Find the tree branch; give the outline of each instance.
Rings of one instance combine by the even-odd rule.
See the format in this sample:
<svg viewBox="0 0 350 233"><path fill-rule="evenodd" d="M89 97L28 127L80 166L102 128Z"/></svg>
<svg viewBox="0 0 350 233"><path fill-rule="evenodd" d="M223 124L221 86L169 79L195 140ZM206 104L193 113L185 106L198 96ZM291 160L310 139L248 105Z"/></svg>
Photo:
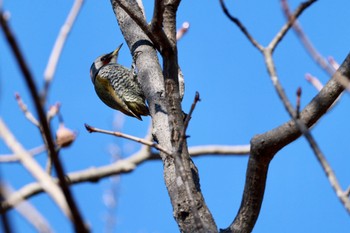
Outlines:
<svg viewBox="0 0 350 233"><path fill-rule="evenodd" d="M85 124L85 126L88 132L91 133L95 132L107 134L128 139L154 148L168 155L169 157L171 154L171 153L159 145L155 143L148 140L142 139L144 138L139 138L134 136L128 135L120 132L112 131L105 130L93 127L87 124Z"/></svg>
<svg viewBox="0 0 350 233"><path fill-rule="evenodd" d="M155 153L151 151L149 146L142 146L140 150L127 158L120 160L108 165L95 168L91 168L80 171L73 172L66 175L66 178L69 185L72 185L84 182L96 182L103 178L107 178L111 176L129 173L133 171L141 164L147 161L161 160L159 153ZM191 157L195 158L195 157L219 155L229 156L236 155L248 155L250 150L250 145L231 146L219 145L207 145L205 146L200 146L190 147L189 150ZM25 200L35 195L45 191L39 183L32 183L26 185L6 198L0 205L6 211L12 208L23 200ZM57 183L57 178L52 180Z"/></svg>
<svg viewBox="0 0 350 233"><path fill-rule="evenodd" d="M319 154L320 151L317 146L308 130L331 106L336 99L334 96L339 96L344 89L338 84L339 80L344 80L344 76L349 77L350 56L346 59L342 66L342 69L334 75L332 80L330 81L304 110L301 114L300 119L296 118L296 114L279 81L274 65L272 54L278 44L286 34L298 16L309 6L316 0L310 0L301 4L286 24L281 29L266 48L257 48L263 53L268 71L273 84L287 111L293 120L285 124L274 130L268 132L262 135L255 136L251 141L251 154L249 159L246 177L246 182L243 197L239 211L235 219L229 227L222 232L251 232L254 226L259 214L263 198L269 163L277 152L282 148L299 137L304 134L312 147ZM327 96L322 96L328 91L330 96L327 100L327 105L325 106L325 100L319 103L318 98L327 98ZM318 109L319 111L304 112L311 107ZM315 101L321 106L315 106ZM285 132L280 130L284 128Z"/></svg>
<svg viewBox="0 0 350 233"><path fill-rule="evenodd" d="M88 231L84 223L73 198L66 182L63 168L58 158L51 132L50 128L45 115L34 80L30 71L24 59L17 43L4 15L1 9L0 12L0 24L7 40L14 54L27 85L35 106L44 135L44 140L47 145L49 153L60 181L60 185L64 195L69 207L72 214L74 225L77 231L86 232Z"/></svg>
<svg viewBox="0 0 350 233"><path fill-rule="evenodd" d="M178 65L177 58L175 18L178 5L180 1L164 1L163 28L166 38L157 34L151 35L145 30L144 25L140 28L133 15L140 14L137 8L121 9L117 0L111 0L113 8L126 41L130 46L134 54L136 49L143 52L136 58L136 65L139 71L138 76L143 90L149 105L152 118L153 134L158 140L160 145L168 151L172 151L172 156L168 156L164 153L159 153L164 163L164 172L165 182L172 202L174 216L182 232L216 232L217 228L201 193L199 184L198 171L189 157L186 142L181 149L178 144L183 128L183 118L181 106L181 100L179 92L178 75ZM166 46L160 50L163 57L163 74L160 68L155 52L145 46L139 45L148 45L148 38L155 39ZM183 160L184 162L185 180L178 165L182 165ZM200 223L196 220L195 216L201 216ZM175 162L179 157L182 160L180 164ZM149 66L145 66L148 62Z"/></svg>
<svg viewBox="0 0 350 233"><path fill-rule="evenodd" d="M61 28L60 32L57 38L50 56L48 62L48 63L44 72L44 81L45 79L44 87L42 93L41 100L42 98L42 103L45 103L46 101L49 90L50 85L52 82L55 71L65 43L68 36L84 2L84 0L75 0L75 1L69 13L65 22Z"/></svg>
<svg viewBox="0 0 350 233"><path fill-rule="evenodd" d="M117 9L117 6L124 10L128 15L143 31L152 42L154 47L159 51L162 52L161 44L157 37L155 37L151 29L147 24L145 18L141 9L138 5L137 2L133 1L126 2L125 0L111 0L112 5L113 9ZM124 35L125 38L128 35Z"/></svg>
<svg viewBox="0 0 350 233"><path fill-rule="evenodd" d="M49 177L27 151L25 151L21 144L15 138L0 117L0 136L4 141L9 148L19 157L24 167L37 179L44 190L48 193L61 209L64 213L64 214L70 218L72 217L66 202L64 198L63 194L57 185L52 182L51 177Z"/></svg>
<svg viewBox="0 0 350 233"><path fill-rule="evenodd" d="M254 136L251 141L251 151L247 171L246 180L243 197L239 211L235 219L229 227L221 232L250 232L253 228L258 216L261 207L266 183L266 176L270 162L276 153L281 149L301 136L302 133L294 120L292 120L272 130L260 135ZM336 81L336 76L344 76L350 79L350 53L333 76L332 78L304 109L300 114L300 119L307 127L311 127L313 125L323 116L336 100L340 94L344 91L344 87Z"/></svg>
<svg viewBox="0 0 350 233"><path fill-rule="evenodd" d="M224 2L224 0L220 0L220 4L223 11L226 16L238 27L247 38L252 44L255 47L260 51L262 52L263 48L263 46L256 41L248 31L244 25L243 25L239 19L230 14Z"/></svg>
<svg viewBox="0 0 350 233"><path fill-rule="evenodd" d="M271 52L271 54L282 39L292 26L296 20L303 12L305 10L315 2L318 0L309 0L300 4L299 6L295 11L289 18L289 19L270 43L267 47Z"/></svg>
<svg viewBox="0 0 350 233"><path fill-rule="evenodd" d="M28 202L24 200L22 202L15 206L15 208L23 217L30 224L39 232L42 233L52 233L53 231L45 217L32 205ZM5 198L7 198L12 195L13 191L14 193L13 188L9 185L4 183L0 183Z"/></svg>
<svg viewBox="0 0 350 233"><path fill-rule="evenodd" d="M297 20L295 20L292 26L295 32L302 43L304 47L315 61L323 70L327 72L328 75L332 76L334 73L336 69L333 68L322 55L318 52L309 39L305 34ZM287 19L289 20L293 17L290 10L287 0L281 0L281 3L283 11Z"/></svg>

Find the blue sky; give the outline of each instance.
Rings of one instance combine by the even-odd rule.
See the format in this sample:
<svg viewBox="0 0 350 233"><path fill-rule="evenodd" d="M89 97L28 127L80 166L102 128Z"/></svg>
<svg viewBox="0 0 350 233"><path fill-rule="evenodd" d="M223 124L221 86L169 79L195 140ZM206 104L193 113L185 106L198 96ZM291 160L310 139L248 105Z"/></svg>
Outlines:
<svg viewBox="0 0 350 233"><path fill-rule="evenodd" d="M270 81L261 55L223 14L218 1L182 1L178 13L178 26L187 20L191 25L189 32L178 44L179 60L186 82L186 91L183 103L184 112L189 110L195 91L199 91L202 101L197 105L188 130L190 146L213 144L235 145L248 144L252 136L269 130L290 119L289 118ZM139 145L125 140L99 134L88 134L84 128L84 122L103 129L113 129L113 121L118 114L104 105L95 94L89 75L90 65L97 56L115 49L123 40L109 1L86 1L64 48L49 96L49 103L61 102L61 110L66 126L78 132L78 138L70 148L62 150L60 154L66 170L70 172L109 164L112 158L108 152L111 146L119 146L122 158L138 150ZM337 198L305 139L301 138L279 152L270 165L264 202L254 232L346 232L350 227L349 216ZM161 162L148 162L138 167L133 173L121 175L117 191L117 199L115 232L157 233L178 231L164 182ZM73 1L35 1L4 1L4 8L12 14L10 22L39 87L43 86L43 73L55 40ZM203 194L218 226L223 229L231 223L240 205L248 157L212 157L194 158L199 170ZM343 1L341 6L330 1L318 1L301 16L301 24L318 50L326 56L333 56L340 64L349 51L350 36L348 11L350 2ZM33 106L22 77L1 32L0 35L0 114L11 130L27 149L43 144L37 129L26 120L15 102L14 93L18 92L34 113ZM349 123L349 94L345 94L337 105L321 119L312 132L335 172L343 188L349 185L350 148L348 143ZM275 51L276 68L281 81L289 98L294 101L296 88L303 87L302 106L306 105L318 92L304 80L305 73L312 73L324 83L330 78L314 62L305 51L293 32L289 32ZM285 21L278 1L251 1L231 1L228 6L261 44L266 45L275 35ZM87 183L76 185L72 189L84 217L95 232L104 232L107 210L103 202L103 194L111 187L111 179L105 179L97 183ZM56 232L72 232L71 225L47 195L41 194L29 199L46 217ZM34 179L18 164L0 164L2 176L18 189ZM147 133L149 118L142 121L125 117L122 132L142 137ZM18 232L35 232L16 212L11 211L12 222ZM123 46L119 58L121 65L130 66L131 58L127 46ZM146 1L146 14L148 18L152 15L152 1ZM9 153L7 147L0 141L0 154ZM46 161L45 154L36 157L43 166ZM58 122L54 119L51 127L57 128ZM299 2L294 1L290 4L295 8Z"/></svg>

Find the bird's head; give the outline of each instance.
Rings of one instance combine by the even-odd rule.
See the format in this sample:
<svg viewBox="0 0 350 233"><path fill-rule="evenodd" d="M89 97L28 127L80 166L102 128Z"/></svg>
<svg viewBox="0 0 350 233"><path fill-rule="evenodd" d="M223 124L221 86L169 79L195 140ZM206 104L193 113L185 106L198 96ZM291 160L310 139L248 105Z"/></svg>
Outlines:
<svg viewBox="0 0 350 233"><path fill-rule="evenodd" d="M113 63L116 63L117 61L119 51L121 48L123 44L120 44L117 48L117 49L110 53L97 57L91 66L90 71L90 76L93 83L95 82L95 79L98 72L103 66Z"/></svg>

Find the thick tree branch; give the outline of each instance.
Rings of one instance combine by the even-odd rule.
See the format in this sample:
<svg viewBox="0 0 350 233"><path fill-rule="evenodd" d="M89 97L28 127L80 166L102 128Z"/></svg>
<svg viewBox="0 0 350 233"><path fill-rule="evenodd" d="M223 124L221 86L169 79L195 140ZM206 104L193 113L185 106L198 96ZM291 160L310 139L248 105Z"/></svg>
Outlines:
<svg viewBox="0 0 350 233"><path fill-rule="evenodd" d="M325 87L304 110L299 118L287 97L279 81L274 65L272 54L274 50L298 17L306 8L312 4L316 0L310 0L301 4L287 22L277 34L266 48L258 48L264 55L267 68L273 84L287 111L293 120L284 125L277 128L278 134L271 135L275 130L266 133L255 137L251 141L251 153L248 165L244 193L239 211L235 219L229 227L222 232L248 232L252 231L259 214L264 193L267 174L269 164L274 155L283 147L297 138L304 134L324 167L326 172L334 182L331 182L334 189L339 191L340 186L336 180L335 176L326 164L324 157L312 137L308 129L328 110L344 89L338 84L340 79L344 83L344 76L349 77L349 56L342 65L342 69L334 75L332 80ZM313 111L311 114L304 112L311 106L315 107L315 100L321 96L327 98L327 96L323 96L325 90L332 92L332 97L328 99L328 106L317 106L318 112ZM346 207L349 201L343 194L338 196ZM324 104L324 101L320 102L316 101L318 105ZM267 139L275 142L268 143ZM239 21L236 20L235 23L240 25ZM288 142L281 141L286 138ZM285 131L280 131L283 127ZM331 90L327 89L331 86ZM293 131L290 127L293 126ZM310 119L306 120L308 116ZM260 147L264 148L263 151Z"/></svg>
<svg viewBox="0 0 350 233"><path fill-rule="evenodd" d="M253 137L251 141L251 153L248 164L246 180L242 202L238 214L231 226L222 232L250 232L254 226L256 220L258 216L263 198L266 182L266 176L270 162L276 153L285 146L292 142L302 135L300 130L293 119L292 120L272 130L260 135ZM327 111L345 88L336 81L336 76L344 76L350 79L350 53L341 66L332 78L304 109L300 114L300 120L309 128L317 122Z"/></svg>
<svg viewBox="0 0 350 233"><path fill-rule="evenodd" d="M134 22L135 23L140 27L147 36L149 40L151 40L153 45L157 50L161 52L162 50L161 42L159 40L153 33L151 28L148 25L144 16L143 12L136 1L131 1L127 2L124 0L111 0L112 5L114 10L115 8L120 7Z"/></svg>
<svg viewBox="0 0 350 233"><path fill-rule="evenodd" d="M149 34L145 35L145 30L141 29L132 16L139 9L133 8L126 11L122 10L116 1L112 0L112 5L125 39L132 49L134 53L136 48L143 52L136 58L136 65L139 71L138 77L149 105L152 118L153 134L157 139L162 147L172 152L172 156L168 156L164 153L160 153L164 163L164 172L165 180L174 210L174 215L182 232L213 232L217 231L216 226L200 192L197 170L187 154L187 147L185 143L183 148L179 148L178 142L183 128L183 118L181 108L181 99L179 94L178 79L178 70L176 44L176 35L175 20L176 12L179 1L166 1L163 17L163 29L166 35L169 46L162 48L163 62L163 72L162 74L158 60L155 56L155 51L150 50L144 46L138 46L147 44ZM180 158L185 162L184 168L186 179L183 179L182 173L177 171L177 166L174 161ZM201 219L201 223L194 221L197 211ZM144 66L148 62L152 66Z"/></svg>

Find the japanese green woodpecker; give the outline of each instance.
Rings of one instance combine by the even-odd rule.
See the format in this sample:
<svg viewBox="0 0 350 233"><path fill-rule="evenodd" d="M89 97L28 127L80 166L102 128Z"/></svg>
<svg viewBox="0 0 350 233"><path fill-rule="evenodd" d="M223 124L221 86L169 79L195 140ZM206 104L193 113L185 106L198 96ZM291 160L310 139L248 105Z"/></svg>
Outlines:
<svg viewBox="0 0 350 233"><path fill-rule="evenodd" d="M123 44L121 44L115 51L98 57L91 66L90 71L90 75L96 92L98 96L107 106L120 111L129 116L135 117L140 120L142 120L141 115L145 116L149 115L149 110L145 102L145 98L137 78L137 76L134 71L127 68L121 65L117 64L118 53Z"/></svg>

